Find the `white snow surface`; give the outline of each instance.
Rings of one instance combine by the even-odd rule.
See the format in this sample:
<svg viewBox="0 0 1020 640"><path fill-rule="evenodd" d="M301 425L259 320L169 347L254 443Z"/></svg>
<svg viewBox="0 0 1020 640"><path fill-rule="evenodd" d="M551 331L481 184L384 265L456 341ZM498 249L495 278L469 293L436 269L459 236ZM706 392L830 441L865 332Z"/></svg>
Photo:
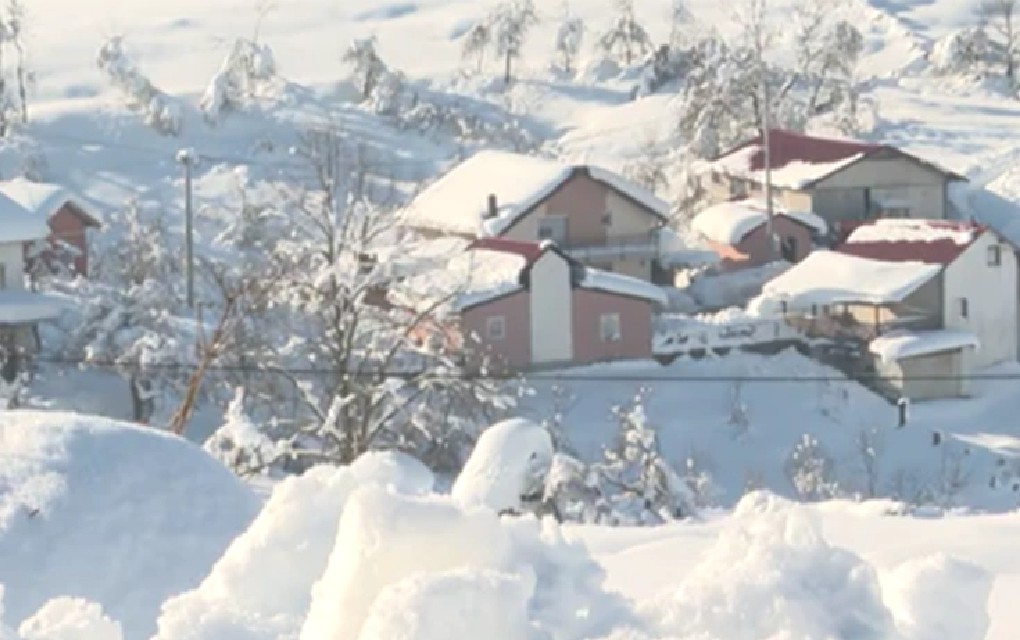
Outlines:
<svg viewBox="0 0 1020 640"><path fill-rule="evenodd" d="M520 509L522 496L533 494L540 485L540 474L547 472L552 462L553 452L552 440L548 432L537 423L521 418L514 418L496 423L482 432L468 460L452 486L452 498L464 506L485 506L497 512Z"/></svg>
<svg viewBox="0 0 1020 640"><path fill-rule="evenodd" d="M976 349L980 347L979 339L971 332L960 330L945 329L945 330L917 331L898 330L887 333L871 341L868 346L869 352L878 356L885 362L893 362L904 359L948 351L970 348Z"/></svg>
<svg viewBox="0 0 1020 640"><path fill-rule="evenodd" d="M947 240L959 245L969 245L977 238L978 230L974 228L961 228L960 224L952 223L947 224L937 221L900 219L878 219L869 224L857 226L846 239L846 244L863 243L906 242L935 242Z"/></svg>
<svg viewBox="0 0 1020 640"><path fill-rule="evenodd" d="M229 472L193 444L154 430L134 427L104 419L57 412L6 411L0 414L0 583L5 585L6 616L16 621L24 619L53 597L68 596L98 602L109 616L122 624L126 638L148 637L162 601L197 584L235 536L245 529L257 513L258 503L253 493Z"/></svg>
<svg viewBox="0 0 1020 640"><path fill-rule="evenodd" d="M580 284L581 288L586 288L644 299L663 307L668 306L668 297L663 288L634 277L593 268L586 268L584 277Z"/></svg>
<svg viewBox="0 0 1020 640"><path fill-rule="evenodd" d="M765 202L741 200L715 204L698 213L692 221L692 227L707 238L718 243L732 245L738 244L743 238L767 221ZM791 211L776 205L773 209L774 215L786 217L807 227L815 234L824 235L829 230L826 222L814 213L806 211Z"/></svg>
<svg viewBox="0 0 1020 640"><path fill-rule="evenodd" d="M48 238L50 231L46 219L35 215L20 204L4 194L0 192L0 243L20 243Z"/></svg>
<svg viewBox="0 0 1020 640"><path fill-rule="evenodd" d="M411 262L418 261L419 269L410 277L391 289L389 295L391 300L416 308L427 308L439 305L457 311L521 289L519 275L526 265L526 259L519 254L489 249L473 248L468 250L457 241L435 240L421 246L422 254L411 258Z"/></svg>
<svg viewBox="0 0 1020 640"><path fill-rule="evenodd" d="M122 640L123 636L120 624L105 615L100 606L80 599L62 597L48 601L33 615L19 626L18 632L23 640Z"/></svg>
<svg viewBox="0 0 1020 640"><path fill-rule="evenodd" d="M843 303L883 304L901 301L936 276L941 271L941 266L914 262L888 262L855 257L828 250L816 250L799 263L764 285L761 294L749 303L749 308L764 314L779 312L784 301L790 311L806 311L815 306Z"/></svg>
<svg viewBox="0 0 1020 640"><path fill-rule="evenodd" d="M773 167L771 171L771 183L778 188L801 189L838 171L856 162L864 156L860 152L832 162L813 163L795 160L778 167ZM749 145L706 165L702 169L713 170L731 176L751 180L759 184L765 184L765 173L763 169L751 170L752 159L762 149L761 145Z"/></svg>
<svg viewBox="0 0 1020 640"><path fill-rule="evenodd" d="M0 321L14 324L56 319L72 302L68 300L53 295L24 290L0 290Z"/></svg>

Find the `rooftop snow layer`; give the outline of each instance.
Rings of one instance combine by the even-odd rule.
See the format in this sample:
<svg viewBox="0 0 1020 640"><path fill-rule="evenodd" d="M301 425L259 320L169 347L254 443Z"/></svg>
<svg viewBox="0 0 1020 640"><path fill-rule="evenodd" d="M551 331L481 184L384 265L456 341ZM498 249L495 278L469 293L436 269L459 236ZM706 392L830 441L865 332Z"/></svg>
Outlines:
<svg viewBox="0 0 1020 640"><path fill-rule="evenodd" d="M88 217L94 224L99 224L100 219L99 215L66 188L55 184L35 182L22 178L16 178L0 182L0 193L22 206L26 210L47 220L65 205L71 203Z"/></svg>
<svg viewBox="0 0 1020 640"><path fill-rule="evenodd" d="M774 186L793 189L801 189L832 174L864 157L862 152L845 158L826 162L808 162L792 159L782 165L774 165L771 171L771 181ZM710 164L711 169L727 175L749 179L759 183L764 183L764 168L756 169L755 159L761 154L762 146L755 144L743 148Z"/></svg>
<svg viewBox="0 0 1020 640"><path fill-rule="evenodd" d="M965 223L929 220L895 219L880 219L856 227L846 239L845 244L885 242L929 242L949 241L959 245L969 245L981 231L979 227Z"/></svg>
<svg viewBox="0 0 1020 640"><path fill-rule="evenodd" d="M46 218L34 215L21 204L0 192L0 242L20 243L44 239L49 236L50 231Z"/></svg>
<svg viewBox="0 0 1020 640"><path fill-rule="evenodd" d="M718 203L700 212L692 221L693 228L710 240L723 244L733 245L738 243L747 235L767 221L767 212L764 202L746 200ZM781 207L774 207L773 214L784 216L809 228L816 234L826 234L829 227L822 218L811 212L793 212Z"/></svg>
<svg viewBox="0 0 1020 640"><path fill-rule="evenodd" d="M417 196L402 214L402 222L409 226L440 230L445 232L482 236L500 236L521 217L543 201L571 176L576 167L549 159L501 151L486 150L477 153L455 167ZM663 219L670 213L668 204L643 188L610 171L594 167L585 167L591 177L641 204ZM496 197L496 215L489 217L489 195Z"/></svg>
<svg viewBox="0 0 1020 640"><path fill-rule="evenodd" d="M586 268L584 277L579 286L584 288L644 299L664 307L668 305L669 299L663 288L642 280L633 277L597 269Z"/></svg>
<svg viewBox="0 0 1020 640"><path fill-rule="evenodd" d="M790 310L809 310L812 306L845 303L885 304L901 301L936 276L942 266L915 262L887 262L856 257L827 250L815 250L805 259L765 285L760 296L750 304L760 312L774 313L784 300Z"/></svg>
<svg viewBox="0 0 1020 640"><path fill-rule="evenodd" d="M966 348L979 348L978 338L971 332L956 330L908 331L902 330L888 333L873 340L869 343L869 351L888 363L908 358Z"/></svg>

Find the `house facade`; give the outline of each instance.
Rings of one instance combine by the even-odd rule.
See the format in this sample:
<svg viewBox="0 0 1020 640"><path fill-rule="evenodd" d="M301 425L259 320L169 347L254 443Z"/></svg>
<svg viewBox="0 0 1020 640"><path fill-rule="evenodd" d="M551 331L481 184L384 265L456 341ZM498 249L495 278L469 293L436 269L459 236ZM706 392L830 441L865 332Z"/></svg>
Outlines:
<svg viewBox="0 0 1020 640"><path fill-rule="evenodd" d="M759 266L780 260L795 263L805 258L813 249L817 239L826 235L828 228L822 219L809 212L793 212L780 207L775 207L772 220L772 237L769 236L766 210L763 202L744 199L712 205L695 216L691 225L693 230L700 234L718 255L722 270L734 270Z"/></svg>
<svg viewBox="0 0 1020 640"><path fill-rule="evenodd" d="M472 293L459 308L460 328L465 340L507 367L518 369L548 366L578 365L613 360L651 358L652 352L653 314L667 302L664 293L657 287L639 279L584 266L551 243L538 244L504 239L483 239L474 244L475 249L520 255L523 259L521 270L514 275L513 286L493 286L490 295Z"/></svg>
<svg viewBox="0 0 1020 640"><path fill-rule="evenodd" d="M882 218L948 219L954 217L948 186L965 178L891 146L817 137L773 128L769 135L769 151L774 197L783 207L798 211L811 211L824 219L837 233L843 223ZM739 197L762 197L764 190L765 156L762 136L756 136L703 166L701 185L709 202L720 202Z"/></svg>
<svg viewBox="0 0 1020 640"><path fill-rule="evenodd" d="M89 267L88 232L101 226L99 216L83 201L59 185L34 182L21 178L0 182L0 194L21 207L25 213L43 220L50 230L47 237L43 239L41 248L35 243L25 244L25 253L30 268L35 264L50 269L64 268L75 274L87 276Z"/></svg>
<svg viewBox="0 0 1020 640"><path fill-rule="evenodd" d="M554 241L563 252L584 264L648 281L656 278L662 268L662 252L659 231L668 220L669 205L647 190L610 171L587 165L571 166L547 159L497 151L483 151L462 162L417 196L401 215L402 227L421 237L459 236L469 238L499 237L525 242Z"/></svg>

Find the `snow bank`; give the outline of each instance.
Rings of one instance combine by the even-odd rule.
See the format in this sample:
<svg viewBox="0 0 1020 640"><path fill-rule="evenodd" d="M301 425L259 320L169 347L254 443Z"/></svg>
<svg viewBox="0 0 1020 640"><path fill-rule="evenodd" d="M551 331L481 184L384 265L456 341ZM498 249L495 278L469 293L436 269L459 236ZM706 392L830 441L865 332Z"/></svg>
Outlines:
<svg viewBox="0 0 1020 640"><path fill-rule="evenodd" d="M452 487L452 498L464 506L485 506L497 512L520 509L522 496L529 495L541 490L544 476L550 468L553 455L553 445L549 433L537 423L521 418L513 418L492 425L481 434L469 458Z"/></svg>
<svg viewBox="0 0 1020 640"><path fill-rule="evenodd" d="M662 634L683 638L716 638L728 640L758 640L762 638L797 638L801 640L828 640L834 638L861 640L888 640L897 636L892 617L883 604L877 575L870 566L851 552L831 547L822 536L820 524L807 509L760 491L744 497L712 546L676 589L645 607Z"/></svg>
<svg viewBox="0 0 1020 640"><path fill-rule="evenodd" d="M311 588L320 577L332 551L341 514L348 496L357 486L378 485L411 494L429 493L434 483L433 475L420 463L404 454L375 452L361 456L349 468L315 467L299 477L288 478L278 485L264 508L250 528L236 539L200 586L167 602L158 623L159 630L154 640L197 640L270 639L298 632L311 601Z"/></svg>
<svg viewBox="0 0 1020 640"><path fill-rule="evenodd" d="M827 250L816 250L799 263L763 286L761 295L749 304L749 308L757 313L773 313L779 311L784 301L790 311L806 311L816 306L844 303L860 303L881 304L901 301L937 275L942 266L917 262L888 262L856 257Z"/></svg>
<svg viewBox="0 0 1020 640"><path fill-rule="evenodd" d="M972 332L957 330L909 331L901 330L888 333L870 342L868 346L869 352L880 357L883 362L891 363L902 359L960 349L980 347L978 339Z"/></svg>
<svg viewBox="0 0 1020 640"><path fill-rule="evenodd" d="M110 617L122 623L125 636L138 639L151 633L162 601L197 584L235 536L249 524L259 508L256 497L228 471L191 443L151 429L137 428L109 420L73 414L11 411L0 414L0 583L6 584L7 619L21 621L55 596L81 597L100 604Z"/></svg>
<svg viewBox="0 0 1020 640"><path fill-rule="evenodd" d="M908 560L882 576L882 588L887 603L895 615L897 625L904 635L911 640L984 640L989 624L989 616L986 605L991 591L993 578L986 570L974 565L940 553Z"/></svg>

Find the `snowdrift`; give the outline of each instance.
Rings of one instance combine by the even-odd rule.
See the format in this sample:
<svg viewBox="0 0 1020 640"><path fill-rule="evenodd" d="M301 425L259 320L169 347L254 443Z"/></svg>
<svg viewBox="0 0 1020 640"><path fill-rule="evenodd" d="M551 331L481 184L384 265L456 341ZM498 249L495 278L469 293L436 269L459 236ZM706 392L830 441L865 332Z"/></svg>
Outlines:
<svg viewBox="0 0 1020 640"><path fill-rule="evenodd" d="M230 541L247 527L258 511L258 500L231 473L191 443L163 433L103 419L72 414L11 411L0 413L0 581L5 587L6 621L18 624L54 597L67 596L100 603L108 616L121 624L126 638L143 638L151 634L160 604L171 595L193 587L223 553Z"/></svg>

